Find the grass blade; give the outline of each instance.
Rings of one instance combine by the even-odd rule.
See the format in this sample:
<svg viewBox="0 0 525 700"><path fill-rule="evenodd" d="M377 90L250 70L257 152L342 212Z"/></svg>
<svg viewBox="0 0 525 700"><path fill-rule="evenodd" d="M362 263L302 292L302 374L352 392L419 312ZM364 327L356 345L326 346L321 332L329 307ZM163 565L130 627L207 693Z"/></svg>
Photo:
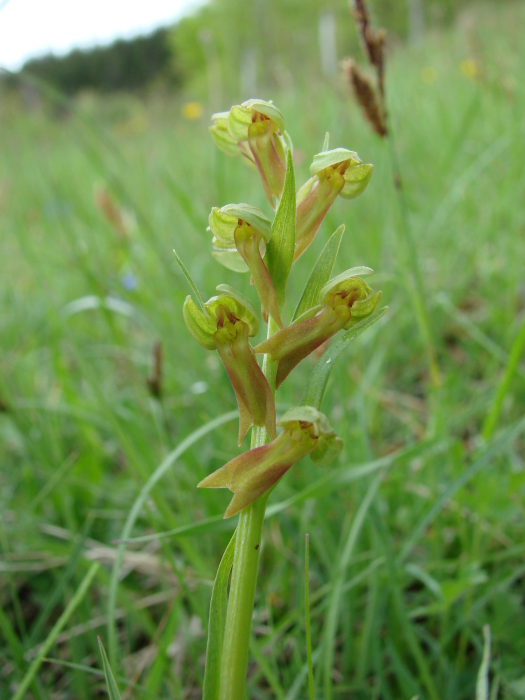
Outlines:
<svg viewBox="0 0 525 700"><path fill-rule="evenodd" d="M462 487L478 473L490 464L493 458L499 454L521 434L525 428L525 418L522 419L506 430L503 433L479 458L444 490L429 510L423 517L414 529L411 536L405 543L398 557L398 564L407 558L417 542L448 500Z"/></svg>
<svg viewBox="0 0 525 700"><path fill-rule="evenodd" d="M342 224L332 235L327 242L319 256L310 274L293 315L292 322L305 312L317 304L320 290L329 280L338 254L342 238L346 227Z"/></svg>
<svg viewBox="0 0 525 700"><path fill-rule="evenodd" d="M26 691L34 678L44 659L53 645L57 637L64 627L75 610L81 602L86 594L100 566L98 563L94 563L90 568L67 606L50 632L48 636L41 646L39 651L24 677L12 699L13 700L22 700L25 696Z"/></svg>
<svg viewBox="0 0 525 700"><path fill-rule="evenodd" d="M485 440L489 440L493 433L497 423L505 397L509 390L521 356L525 348L525 318L521 327L512 345L509 360L499 384L491 407L485 419L482 429L482 435Z"/></svg>
<svg viewBox="0 0 525 700"><path fill-rule="evenodd" d="M476 690L476 700L489 700L489 677L488 679L491 650L491 638L489 625L485 625L483 628L484 642L484 647L482 660L477 677Z"/></svg>
<svg viewBox="0 0 525 700"><path fill-rule="evenodd" d="M206 314L204 307L204 301L202 296L198 288L186 267L177 253L175 249L172 249L176 260L190 287L194 293L200 306L202 311Z"/></svg>
<svg viewBox="0 0 525 700"><path fill-rule="evenodd" d="M355 517L344 547L333 584L330 601L325 624L324 645L324 699L329 700L332 696L332 669L334 657L334 646L338 625L338 620L345 574L353 552L355 544L363 526L367 514L383 477L383 472L380 472L371 483Z"/></svg>
<svg viewBox="0 0 525 700"><path fill-rule="evenodd" d="M102 659L104 673L109 696L110 700L121 700L121 696L113 674L102 642L99 635L97 639Z"/></svg>
<svg viewBox="0 0 525 700"><path fill-rule="evenodd" d="M124 541L128 539L136 520L140 513L152 489L183 453L205 435L226 423L239 417L236 410L218 417L194 431L171 452L156 469L142 488L129 513L121 533L120 540ZM112 571L108 599L108 624L109 656L111 660L115 665L116 653L116 635L114 615L116 607L116 597L120 572L124 556L125 544L120 544Z"/></svg>
<svg viewBox="0 0 525 700"><path fill-rule="evenodd" d="M218 700L220 687L220 674L225 624L228 598L227 593L228 582L233 561L235 548L236 533L235 531L221 559L215 580L211 596L209 622L204 681L203 688L203 700Z"/></svg>
<svg viewBox="0 0 525 700"><path fill-rule="evenodd" d="M306 533L305 542L305 621L306 637L307 653L308 677L310 700L315 700L315 689L313 671L311 637L310 614L309 591L309 535Z"/></svg>

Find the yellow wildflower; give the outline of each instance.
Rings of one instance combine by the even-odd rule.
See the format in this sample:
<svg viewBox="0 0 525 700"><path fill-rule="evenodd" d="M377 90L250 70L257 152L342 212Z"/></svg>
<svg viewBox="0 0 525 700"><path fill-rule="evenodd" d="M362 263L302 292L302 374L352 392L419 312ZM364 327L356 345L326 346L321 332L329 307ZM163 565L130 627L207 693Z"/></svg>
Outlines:
<svg viewBox="0 0 525 700"><path fill-rule="evenodd" d="M181 111L182 116L186 119L191 121L199 119L202 116L203 110L202 104L199 102L187 102L182 106Z"/></svg>

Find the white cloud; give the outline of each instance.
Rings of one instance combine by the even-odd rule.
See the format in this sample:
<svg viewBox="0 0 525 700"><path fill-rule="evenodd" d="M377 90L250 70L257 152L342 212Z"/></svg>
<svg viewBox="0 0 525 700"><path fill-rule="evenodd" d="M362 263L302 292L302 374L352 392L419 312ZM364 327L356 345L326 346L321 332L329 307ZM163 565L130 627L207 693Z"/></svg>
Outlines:
<svg viewBox="0 0 525 700"><path fill-rule="evenodd" d="M0 11L0 66L13 70L20 68L24 61L31 57L48 53L63 54L74 48L86 48L90 46L109 43L116 38L127 38L152 31L157 27L172 23L189 10L201 4L202 0L96 0L10 0Z"/></svg>

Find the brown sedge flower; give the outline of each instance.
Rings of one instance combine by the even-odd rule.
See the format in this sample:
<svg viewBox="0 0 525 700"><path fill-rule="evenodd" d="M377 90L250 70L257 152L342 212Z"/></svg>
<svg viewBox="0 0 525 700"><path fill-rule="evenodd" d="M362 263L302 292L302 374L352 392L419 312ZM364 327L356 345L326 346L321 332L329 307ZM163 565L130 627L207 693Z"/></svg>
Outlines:
<svg viewBox="0 0 525 700"><path fill-rule="evenodd" d="M237 400L239 411L239 431L238 440L239 446L251 425L264 426L272 439L276 434L276 423L275 404L269 384L255 358L248 338L255 335L259 329L254 306L241 294L227 285L219 285L218 290L226 292L207 301L204 305L204 310L200 309L190 295L186 298L183 308L184 319L190 332L200 345L209 350L217 350L229 376Z"/></svg>
<svg viewBox="0 0 525 700"><path fill-rule="evenodd" d="M298 259L312 242L326 214L338 196L348 199L352 199L360 195L365 189L371 177L373 169L373 165L363 163L356 153L343 148L328 150L315 155L310 170L312 176L300 189L297 193L297 215L296 242L294 262Z"/></svg>
<svg viewBox="0 0 525 700"><path fill-rule="evenodd" d="M328 466L339 454L343 445L342 440L336 436L326 416L313 407L303 406L290 409L282 417L278 424L283 430L279 435L266 445L252 449L233 459L199 483L198 488L228 488L234 495L225 513L225 518L231 517L268 490L297 462L309 453L312 461L320 466Z"/></svg>
<svg viewBox="0 0 525 700"><path fill-rule="evenodd" d="M214 206L209 217L209 227L214 235L214 257L225 266L237 271L250 270L260 300L265 312L273 317L279 328L283 327L279 312L276 294L272 280L263 259L264 250L272 235L271 223L259 209L246 204L231 204L220 208Z"/></svg>
<svg viewBox="0 0 525 700"><path fill-rule="evenodd" d="M361 267L348 270L327 283L320 291L321 303L307 311L293 323L258 345L254 349L254 354L264 353L270 355L272 361L279 361L276 378L276 387L279 387L293 369L305 358L340 330L350 328L363 318L372 314L380 304L381 292L373 294L372 290L357 274L363 275L373 273L370 268Z"/></svg>

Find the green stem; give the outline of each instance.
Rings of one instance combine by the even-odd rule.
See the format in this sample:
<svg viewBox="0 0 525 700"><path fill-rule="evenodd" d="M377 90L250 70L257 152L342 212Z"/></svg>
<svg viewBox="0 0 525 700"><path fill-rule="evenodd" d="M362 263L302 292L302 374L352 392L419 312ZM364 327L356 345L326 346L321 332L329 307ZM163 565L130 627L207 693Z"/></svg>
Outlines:
<svg viewBox="0 0 525 700"><path fill-rule="evenodd" d="M262 530L270 490L241 511L239 518L227 611L221 669L219 700L243 700L245 687L251 626L258 570ZM276 363L269 360L265 354L262 370L270 385L273 394L275 394ZM251 448L261 446L269 441L266 429L253 427L251 439ZM278 326L270 316L268 328L268 337L277 332Z"/></svg>

